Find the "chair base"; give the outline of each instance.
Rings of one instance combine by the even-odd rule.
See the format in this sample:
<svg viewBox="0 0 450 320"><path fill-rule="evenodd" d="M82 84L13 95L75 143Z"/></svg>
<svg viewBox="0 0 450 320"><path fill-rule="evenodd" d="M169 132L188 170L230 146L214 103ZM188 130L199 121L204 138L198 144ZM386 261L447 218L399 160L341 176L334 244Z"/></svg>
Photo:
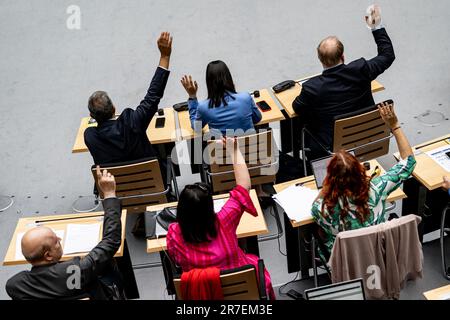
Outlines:
<svg viewBox="0 0 450 320"><path fill-rule="evenodd" d="M10 197L2 195L0 195L0 212L2 212L10 208L14 202L14 200Z"/></svg>
<svg viewBox="0 0 450 320"><path fill-rule="evenodd" d="M100 201L96 196L92 195L88 196L81 196L72 204L72 208L75 212L79 213L90 212L94 211L99 208L101 202Z"/></svg>

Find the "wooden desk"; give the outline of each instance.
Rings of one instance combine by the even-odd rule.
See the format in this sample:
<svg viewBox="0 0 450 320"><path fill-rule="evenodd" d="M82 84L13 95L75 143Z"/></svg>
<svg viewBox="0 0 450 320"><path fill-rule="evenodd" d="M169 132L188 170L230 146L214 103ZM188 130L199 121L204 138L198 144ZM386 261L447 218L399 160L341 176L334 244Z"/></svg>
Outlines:
<svg viewBox="0 0 450 320"><path fill-rule="evenodd" d="M305 186L312 189L317 189L317 188L314 176L310 176L298 179L275 185L274 186L275 191L278 193L290 186L297 183L304 183L304 187ZM397 189L388 196L387 201L391 202L406 198L405 193L401 189ZM300 221L296 221L290 220L291 224L294 228L313 223L314 221L312 216ZM381 170L381 173L384 173L385 171L382 167L377 160L371 160L370 163L371 168L370 173L372 173L374 168L378 165Z"/></svg>
<svg viewBox="0 0 450 320"><path fill-rule="evenodd" d="M164 108L164 117L166 118L164 128L155 128L156 120L158 117L157 112L151 121L147 131L147 135L151 143L155 145L158 144L163 144L177 141L175 118L174 112L173 108ZM86 145L84 141L84 132L88 126L97 126L97 123L89 124L90 117L83 117L81 121L72 151L74 153L87 152L88 150Z"/></svg>
<svg viewBox="0 0 450 320"><path fill-rule="evenodd" d="M428 300L450 300L450 285L447 285L442 287L425 292L423 294L426 298Z"/></svg>
<svg viewBox="0 0 450 320"><path fill-rule="evenodd" d="M66 230L68 224L74 223L75 224L87 224L97 222L101 222L101 225L99 237L99 242L102 238L103 226L103 212L89 212L91 213L72 214L45 216L38 216L19 219L4 260L2 265L16 265L29 263L23 259L16 259L16 241L18 234L25 232L35 227L35 221L49 221L48 223L42 222L41 225L49 227L55 230ZM118 251L116 252L115 257L122 257L124 253L124 246L125 234L126 218L127 214L126 210L122 210L122 214L121 218L122 224L122 238L121 245ZM87 252L85 253L80 253L61 256L61 261L66 261L78 256L85 256ZM65 239L62 239L61 243L64 249ZM61 220L55 221L55 219L68 219L66 220ZM65 232L64 236L66 236L66 232Z"/></svg>
<svg viewBox="0 0 450 320"><path fill-rule="evenodd" d="M273 122L279 121L285 119L281 111L267 89L260 90L260 97L254 99L255 103L264 100L268 103L271 108L271 111L262 112L260 109L262 116L262 120L255 125L257 126L267 124ZM180 128L180 134L181 139L186 140L194 138L194 132L192 128L191 129L191 124L188 111L181 111L183 112L178 112L178 116ZM209 131L208 125L203 128L203 134Z"/></svg>
<svg viewBox="0 0 450 320"><path fill-rule="evenodd" d="M292 104L296 97L300 94L301 90L301 85L297 82L294 87L279 93L274 93L275 97L277 98L284 109L289 118L297 117L297 115L293 109ZM384 90L384 86L375 80L371 82L372 92L373 93ZM298 82L311 78L318 75L314 75L305 78L296 80Z"/></svg>
<svg viewBox="0 0 450 320"><path fill-rule="evenodd" d="M413 172L413 176L423 185L430 191L441 187L443 183L443 176L445 175L449 176L450 172L446 171L437 163L429 156L425 153L427 152L440 147L449 145L446 141L446 139L450 139L450 134L446 135L418 145L412 148L415 150L415 156L417 163L415 168ZM394 154L394 155L397 160L399 160L400 156L398 152Z"/></svg>
<svg viewBox="0 0 450 320"><path fill-rule="evenodd" d="M255 236L268 233L268 230L255 190L250 190L250 195L259 216L254 217L247 213L243 214L237 229L237 237L240 238ZM159 252L166 249L166 241L165 237L157 239L147 240L147 253L152 253ZM177 203L176 201L171 203L161 204L147 207L147 211L158 211L163 209L167 207L176 207ZM219 195L213 196L214 199L218 199L229 198L228 193L223 195Z"/></svg>

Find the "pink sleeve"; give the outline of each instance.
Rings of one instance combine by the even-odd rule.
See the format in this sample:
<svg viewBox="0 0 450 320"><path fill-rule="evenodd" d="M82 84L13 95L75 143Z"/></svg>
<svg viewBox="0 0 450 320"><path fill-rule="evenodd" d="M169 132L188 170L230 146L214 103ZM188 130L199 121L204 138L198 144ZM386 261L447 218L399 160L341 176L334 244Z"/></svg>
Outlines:
<svg viewBox="0 0 450 320"><path fill-rule="evenodd" d="M221 221L222 225L227 229L236 230L244 210L254 216L257 216L258 214L254 205L250 197L249 191L243 187L238 184L230 193L230 197L219 212L218 217Z"/></svg>
<svg viewBox="0 0 450 320"><path fill-rule="evenodd" d="M167 251L171 259L175 261L178 265L180 258L179 259L178 246L177 239L178 235L176 225L177 224L173 223L169 225L168 231L166 237L166 241Z"/></svg>

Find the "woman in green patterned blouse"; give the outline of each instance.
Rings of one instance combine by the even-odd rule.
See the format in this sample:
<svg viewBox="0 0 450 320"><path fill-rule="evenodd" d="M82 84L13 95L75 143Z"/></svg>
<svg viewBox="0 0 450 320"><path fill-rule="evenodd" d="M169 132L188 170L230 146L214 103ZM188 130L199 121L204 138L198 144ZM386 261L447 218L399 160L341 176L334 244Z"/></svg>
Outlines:
<svg viewBox="0 0 450 320"><path fill-rule="evenodd" d="M322 189L312 207L312 214L316 222L321 228L321 235L330 254L336 235L342 231L356 229L378 224L387 220L387 215L385 211L385 203L389 194L398 188L405 179L409 178L413 171L416 163L411 147L399 124L398 120L393 109L393 104L384 103L379 107L381 116L395 137L402 160L385 173L372 179L368 178L364 168L354 156L343 150L337 152L331 160L327 168L327 175Z"/></svg>

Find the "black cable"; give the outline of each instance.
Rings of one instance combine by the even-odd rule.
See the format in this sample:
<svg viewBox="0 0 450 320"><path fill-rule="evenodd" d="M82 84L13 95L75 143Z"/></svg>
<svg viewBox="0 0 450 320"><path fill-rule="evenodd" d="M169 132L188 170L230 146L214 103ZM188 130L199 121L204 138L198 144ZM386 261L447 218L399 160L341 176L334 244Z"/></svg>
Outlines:
<svg viewBox="0 0 450 320"><path fill-rule="evenodd" d="M282 255L286 257L287 255L287 254L282 252L281 250L281 246L280 237L277 237L278 249L278 250L280 253ZM277 220L275 216L275 213L272 213L273 209L271 206L269 213L269 214L273 216L275 220ZM278 232L278 236L280 233L281 232Z"/></svg>
<svg viewBox="0 0 450 320"><path fill-rule="evenodd" d="M290 284L294 282L296 282L297 278L298 277L300 272L297 272L296 275L293 280L290 281L279 287L278 290L279 295L283 296L287 296L287 293L283 292L281 292L283 288Z"/></svg>

